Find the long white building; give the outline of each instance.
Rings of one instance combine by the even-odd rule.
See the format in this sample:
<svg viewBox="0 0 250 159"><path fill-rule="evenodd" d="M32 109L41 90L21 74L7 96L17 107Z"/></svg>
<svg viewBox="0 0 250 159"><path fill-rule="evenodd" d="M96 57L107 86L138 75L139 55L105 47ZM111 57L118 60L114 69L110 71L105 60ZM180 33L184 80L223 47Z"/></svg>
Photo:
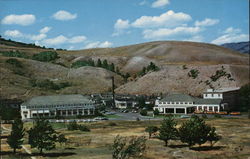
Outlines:
<svg viewBox="0 0 250 159"><path fill-rule="evenodd" d="M184 114L193 113L194 111L199 112L213 112L211 113L219 112L222 110L228 110L228 105L231 105L230 104L229 100L224 100L227 99L229 95L232 96L231 94L233 94L230 92L238 90L240 88L228 88L226 89L222 89L216 90L208 89L207 91L203 93L203 98L192 97L188 95L182 94L173 94L161 99L157 99L155 102L155 106L153 110L158 109L160 113L166 114L167 113L175 113L173 114L179 113Z"/></svg>
<svg viewBox="0 0 250 159"><path fill-rule="evenodd" d="M56 95L52 96L40 96L34 97L25 102L21 104L21 115L22 119L30 119L40 117L53 118L56 116L66 116L87 115L94 115L95 111L95 107L94 102L91 101L88 97L81 95Z"/></svg>

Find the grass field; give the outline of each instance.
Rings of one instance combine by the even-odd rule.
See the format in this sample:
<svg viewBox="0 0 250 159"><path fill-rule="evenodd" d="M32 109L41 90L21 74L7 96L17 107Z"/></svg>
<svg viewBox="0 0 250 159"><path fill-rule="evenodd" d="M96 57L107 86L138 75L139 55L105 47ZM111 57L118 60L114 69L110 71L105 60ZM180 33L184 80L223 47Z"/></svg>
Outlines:
<svg viewBox="0 0 250 159"><path fill-rule="evenodd" d="M39 159L50 159L54 158L67 159L112 159L111 153L112 155L111 147L114 137L119 134L119 135L128 137L131 136L148 136L148 134L144 132L146 126L151 125L160 126L161 121L149 121L111 121L117 123L113 127L110 121L103 121L92 123L85 123L91 130L91 132L72 131L68 131L65 127L64 123L60 123L52 124L55 129L59 132L65 134L66 138L68 138L68 142L64 145L57 144L57 149L50 151L45 151L45 156L39 156L36 149L32 149L33 154ZM147 148L143 158L146 159L164 159L168 158L172 159L177 158L194 159L192 158L207 159L224 159L222 158L247 159L250 157L250 119L225 119L208 119L206 122L211 125L216 127L218 132L223 138L216 144L214 149L207 149L209 145L203 145L203 149L199 151L195 150L191 150L185 145L178 141L170 141L170 147L165 147L163 142L155 138L147 140ZM7 152L10 150L3 138L4 145L2 147L7 154L2 157L5 158L14 158L14 156L11 157ZM25 159L28 157L22 149L22 154L18 154ZM31 127L33 123L26 123L25 126L27 129ZM179 124L188 119L178 119Z"/></svg>

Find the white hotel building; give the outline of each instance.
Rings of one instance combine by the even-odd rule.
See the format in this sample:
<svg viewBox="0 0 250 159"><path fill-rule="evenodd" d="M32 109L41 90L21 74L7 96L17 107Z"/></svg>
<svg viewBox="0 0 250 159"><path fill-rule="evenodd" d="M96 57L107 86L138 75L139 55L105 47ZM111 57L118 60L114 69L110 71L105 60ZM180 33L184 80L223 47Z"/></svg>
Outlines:
<svg viewBox="0 0 250 159"><path fill-rule="evenodd" d="M53 96L40 96L34 97L25 102L21 104L21 115L22 119L29 119L41 117L49 118L53 118L57 116L66 116L87 115L94 115L95 109L94 101L93 103L88 97L81 95L57 95Z"/></svg>
<svg viewBox="0 0 250 159"><path fill-rule="evenodd" d="M228 105L230 105L230 101L228 100L223 100L227 98L229 94L231 98L232 96L232 92L236 92L239 88L225 88L227 89L223 89L215 90L209 89L205 92L203 94L203 98L192 97L188 95L182 94L175 94L169 95L164 98L156 100L154 110L158 109L160 113L165 114L170 113L177 114L179 113L184 114L193 113L194 111L201 112L219 112L223 110L229 110Z"/></svg>

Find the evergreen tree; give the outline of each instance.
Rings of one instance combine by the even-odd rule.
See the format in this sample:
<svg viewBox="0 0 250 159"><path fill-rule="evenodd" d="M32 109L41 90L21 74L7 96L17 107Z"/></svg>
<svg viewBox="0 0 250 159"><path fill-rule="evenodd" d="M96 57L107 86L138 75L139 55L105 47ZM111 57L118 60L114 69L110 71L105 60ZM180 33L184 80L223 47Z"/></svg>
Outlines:
<svg viewBox="0 0 250 159"><path fill-rule="evenodd" d="M111 65L109 65L109 70L113 72L115 72L115 68L114 63L111 63Z"/></svg>
<svg viewBox="0 0 250 159"><path fill-rule="evenodd" d="M15 119L13 124L12 125L12 130L10 135L8 136L7 141L7 142L11 148L12 148L14 153L16 153L16 149L18 149L22 148L21 146L23 143L24 132L23 123L21 119Z"/></svg>
<svg viewBox="0 0 250 159"><path fill-rule="evenodd" d="M49 122L45 120L40 120L40 119L36 121L35 126L28 131L29 136L28 141L32 148L36 148L41 152L39 153L43 153L43 149L48 150L54 149L55 147L55 143L57 140L57 136L55 131L49 123Z"/></svg>
<svg viewBox="0 0 250 159"><path fill-rule="evenodd" d="M119 67L116 67L116 73L120 75L120 71Z"/></svg>
<svg viewBox="0 0 250 159"><path fill-rule="evenodd" d="M174 117L170 116L166 118L163 121L159 130L159 135L158 137L159 139L164 141L165 142L165 146L168 146L168 141L171 140L176 140L178 137L178 132L176 128L177 122L172 118Z"/></svg>
<svg viewBox="0 0 250 159"><path fill-rule="evenodd" d="M102 67L106 69L108 69L108 63L106 59L103 61L103 63Z"/></svg>
<svg viewBox="0 0 250 159"><path fill-rule="evenodd" d="M97 62L97 67L102 67L102 62L99 58Z"/></svg>
<svg viewBox="0 0 250 159"><path fill-rule="evenodd" d="M190 147L196 144L199 144L199 146L204 143L208 141L208 135L211 130L211 127L206 124L204 120L205 119L199 118L200 117L193 115L190 120L183 123L179 129L179 136L181 141L188 144L189 146Z"/></svg>
<svg viewBox="0 0 250 159"><path fill-rule="evenodd" d="M216 128L215 127L211 127L211 129L207 137L207 139L210 143L210 145L212 148L214 144L222 138L222 137L217 134L216 132Z"/></svg>

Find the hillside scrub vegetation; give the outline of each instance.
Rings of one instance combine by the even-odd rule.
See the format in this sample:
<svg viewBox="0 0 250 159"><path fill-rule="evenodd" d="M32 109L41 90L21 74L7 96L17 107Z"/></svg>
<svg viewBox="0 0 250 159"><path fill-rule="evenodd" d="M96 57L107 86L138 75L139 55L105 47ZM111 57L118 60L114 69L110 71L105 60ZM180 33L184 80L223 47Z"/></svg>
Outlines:
<svg viewBox="0 0 250 159"><path fill-rule="evenodd" d="M150 63L147 67L143 67L143 68L138 74L138 76L143 76L149 72L152 71L158 71L161 69L152 62L150 62Z"/></svg>
<svg viewBox="0 0 250 159"><path fill-rule="evenodd" d="M31 79L30 82L31 86L34 87L39 87L45 89L58 90L62 89L66 87L68 87L72 85L71 83L67 82L53 83L55 82L48 80L50 79L41 80Z"/></svg>
<svg viewBox="0 0 250 159"><path fill-rule="evenodd" d="M15 57L24 58L28 58L30 57L25 54L26 53L20 52L18 50L16 51L9 51L1 52L2 55L8 57Z"/></svg>
<svg viewBox="0 0 250 159"><path fill-rule="evenodd" d="M14 58L11 58L7 60L6 59L6 63L10 64L16 67L22 68L23 67L22 63L18 60Z"/></svg>
<svg viewBox="0 0 250 159"><path fill-rule="evenodd" d="M46 52L41 52L32 56L32 59L35 60L45 62L49 62L54 60L60 57L58 56L57 52L53 51L44 51Z"/></svg>

